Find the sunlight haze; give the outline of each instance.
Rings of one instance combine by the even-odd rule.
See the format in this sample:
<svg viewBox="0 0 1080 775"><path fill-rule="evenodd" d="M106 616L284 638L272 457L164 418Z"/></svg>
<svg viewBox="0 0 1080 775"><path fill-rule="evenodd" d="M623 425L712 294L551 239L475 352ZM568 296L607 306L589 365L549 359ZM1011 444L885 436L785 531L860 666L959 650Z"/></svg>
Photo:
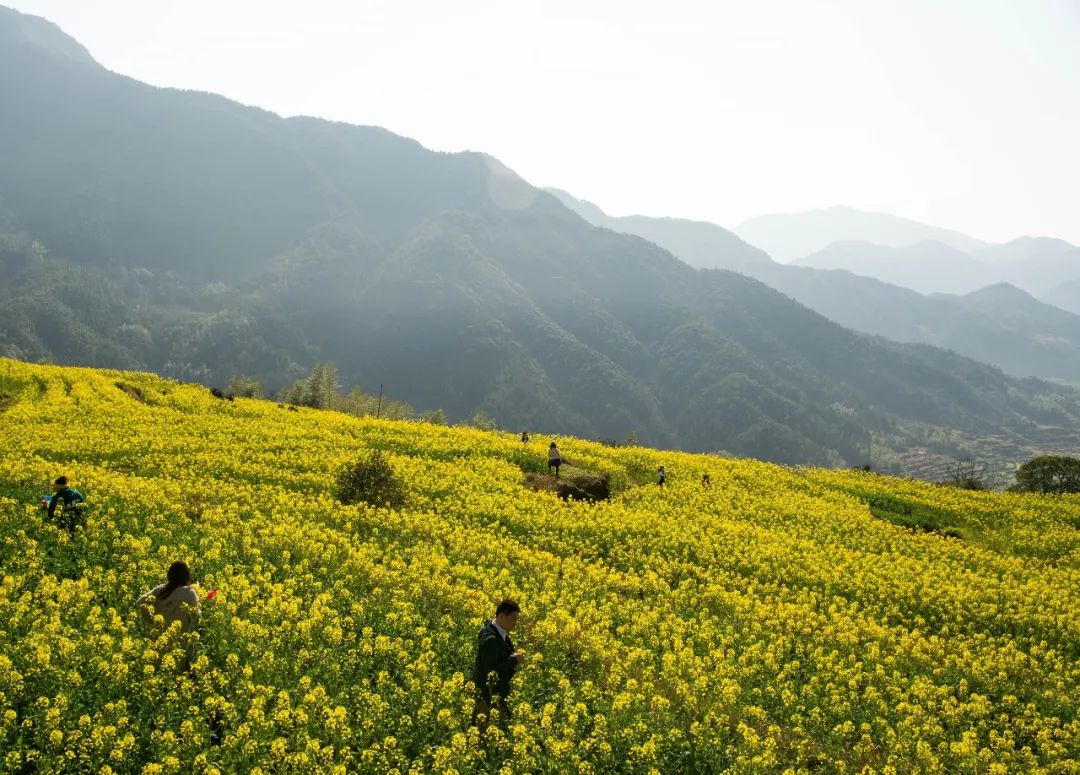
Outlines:
<svg viewBox="0 0 1080 775"><path fill-rule="evenodd" d="M843 205L906 216L996 242L1032 233L1080 242L1080 7L1076 0L895 2L640 2L313 2L304 3L102 0L16 0L11 7L48 18L88 47L93 57L112 70L156 85L205 90L285 115L308 114L347 122L382 126L439 150L477 150L492 154L534 184L559 186L616 214L643 213L710 220L730 228L755 215Z"/></svg>

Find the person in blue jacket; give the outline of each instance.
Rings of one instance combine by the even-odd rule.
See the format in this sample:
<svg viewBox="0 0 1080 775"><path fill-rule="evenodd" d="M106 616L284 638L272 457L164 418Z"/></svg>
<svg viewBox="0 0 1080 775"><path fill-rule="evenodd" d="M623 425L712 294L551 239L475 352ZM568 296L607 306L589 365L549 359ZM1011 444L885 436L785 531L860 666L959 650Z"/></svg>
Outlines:
<svg viewBox="0 0 1080 775"><path fill-rule="evenodd" d="M54 481L53 488L54 492L48 503L47 510L49 520L54 519L57 506L62 506L60 515L57 521L58 526L67 528L69 532L74 533L75 528L82 518L82 504L86 502L84 496L77 490L70 487L66 476L60 476Z"/></svg>

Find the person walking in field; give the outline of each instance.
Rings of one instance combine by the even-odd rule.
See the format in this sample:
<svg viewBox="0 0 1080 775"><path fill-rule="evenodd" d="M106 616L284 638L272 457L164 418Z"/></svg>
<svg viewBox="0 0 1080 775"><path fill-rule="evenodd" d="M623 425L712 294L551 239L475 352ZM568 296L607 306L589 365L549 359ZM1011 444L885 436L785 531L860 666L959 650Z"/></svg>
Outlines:
<svg viewBox="0 0 1080 775"><path fill-rule="evenodd" d="M515 650L509 634L516 627L521 609L514 600L507 598L498 604L494 619L485 621L478 635L476 658L472 678L477 692L471 724L479 727L481 733L487 729L493 707L498 709L500 714L500 724L504 724L511 714L507 702L512 677L525 659L524 653ZM493 673L495 680L489 681Z"/></svg>
<svg viewBox="0 0 1080 775"><path fill-rule="evenodd" d="M49 520L54 519L57 507L61 505L61 512L57 523L59 527L64 527L73 534L82 517L82 506L85 502L84 496L78 491L70 487L66 476L60 476L53 483L53 495L48 499L47 512Z"/></svg>
<svg viewBox="0 0 1080 775"><path fill-rule="evenodd" d="M530 439L529 440L529 435L527 431L523 431L521 435L521 441L523 445L528 443Z"/></svg>
<svg viewBox="0 0 1080 775"><path fill-rule="evenodd" d="M665 484L666 480L666 473L664 465L660 465L658 469L658 485L661 490L664 489Z"/></svg>
<svg viewBox="0 0 1080 775"><path fill-rule="evenodd" d="M559 476L559 469L562 463L561 455L554 441L552 441L549 447L548 457L549 474L553 468L557 479Z"/></svg>
<svg viewBox="0 0 1080 775"><path fill-rule="evenodd" d="M136 605L147 623L152 624L156 615L162 615L166 630L178 621L180 633L190 632L197 624L201 615L198 595L193 588L190 572L186 563L177 560L168 569L166 583L158 585L138 598Z"/></svg>
<svg viewBox="0 0 1080 775"><path fill-rule="evenodd" d="M711 488L711 476L707 473L703 473L701 482L703 489L707 489Z"/></svg>

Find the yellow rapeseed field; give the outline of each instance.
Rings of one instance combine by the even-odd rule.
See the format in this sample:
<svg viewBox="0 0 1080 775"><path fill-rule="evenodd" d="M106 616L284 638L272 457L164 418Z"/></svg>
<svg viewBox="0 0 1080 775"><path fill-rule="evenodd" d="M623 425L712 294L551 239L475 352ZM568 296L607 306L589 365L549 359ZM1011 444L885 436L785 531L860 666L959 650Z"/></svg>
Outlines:
<svg viewBox="0 0 1080 775"><path fill-rule="evenodd" d="M756 462L558 439L562 454L577 466L608 473L620 487L614 499L590 507L522 487L523 470L543 470L550 438L536 433L526 446L515 435L353 417L256 401L214 399L206 389L138 374L0 362L0 567L0 770L11 773L408 772L769 772L1078 773L1080 764L1080 498L972 493L862 473L787 468ZM516 597L525 612L514 638L530 658L515 677L508 728L471 729L470 673L478 627L505 595ZM174 641L143 624L133 603L178 559L188 562L203 594L211 588L188 670ZM400 511L341 505L332 497L335 472L373 448L383 451L408 484L408 503ZM47 520L37 500L60 473L89 498L86 525L72 536ZM953 533L914 531L871 514L870 502L939 515ZM662 492L652 478L661 462L669 474Z"/></svg>

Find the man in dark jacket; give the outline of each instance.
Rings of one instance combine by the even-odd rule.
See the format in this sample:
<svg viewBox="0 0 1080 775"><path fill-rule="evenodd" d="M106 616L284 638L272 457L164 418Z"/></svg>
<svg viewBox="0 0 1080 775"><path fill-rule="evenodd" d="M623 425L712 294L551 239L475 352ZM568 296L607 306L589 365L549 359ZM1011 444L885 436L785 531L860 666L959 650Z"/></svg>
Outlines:
<svg viewBox="0 0 1080 775"><path fill-rule="evenodd" d="M472 678L476 686L477 694L472 721L482 732L486 729L493 704L493 690L498 699L494 705L500 712L500 721L504 722L511 715L505 699L510 691L510 682L517 668L525 659L524 653L515 650L509 634L515 627L520 614L520 608L516 602L505 598L497 607L494 619L486 621L479 632L476 659ZM488 681L493 673L495 681Z"/></svg>

